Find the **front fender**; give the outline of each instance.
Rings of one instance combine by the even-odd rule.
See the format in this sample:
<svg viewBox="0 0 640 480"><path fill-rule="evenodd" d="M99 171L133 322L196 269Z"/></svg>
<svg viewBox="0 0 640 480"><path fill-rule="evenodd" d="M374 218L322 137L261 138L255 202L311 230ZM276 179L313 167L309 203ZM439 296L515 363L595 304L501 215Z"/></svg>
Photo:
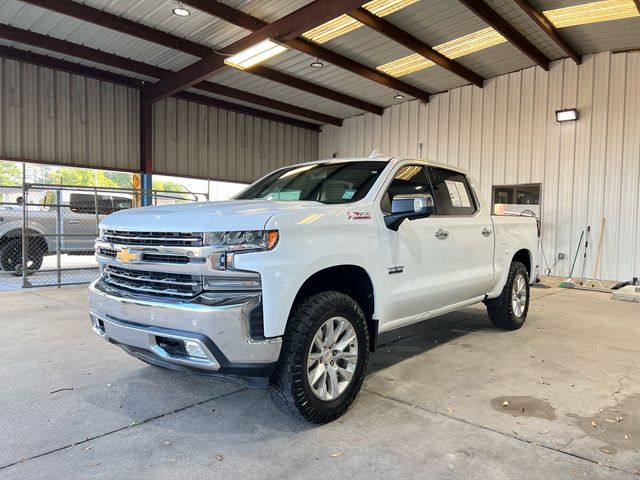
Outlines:
<svg viewBox="0 0 640 480"><path fill-rule="evenodd" d="M273 251L241 254L236 256L235 268L260 272L262 279L264 324L265 336L270 337L280 336L284 333L291 308L298 292L308 278L320 271L331 267L343 265L352 265L360 267L368 274L372 282L375 294L380 291L376 263L380 256L377 225L373 220L356 223L347 223L345 214L345 221L331 221L331 217L321 219L310 224L297 223L289 228L289 222L279 222L276 226L280 231L280 241ZM376 307L378 303L376 295Z"/></svg>

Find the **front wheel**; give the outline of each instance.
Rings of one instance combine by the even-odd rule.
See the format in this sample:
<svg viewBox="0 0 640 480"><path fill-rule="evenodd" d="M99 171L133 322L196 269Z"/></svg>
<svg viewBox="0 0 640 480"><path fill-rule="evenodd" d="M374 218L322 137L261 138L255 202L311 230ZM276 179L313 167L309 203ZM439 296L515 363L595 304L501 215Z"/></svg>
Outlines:
<svg viewBox="0 0 640 480"><path fill-rule="evenodd" d="M366 318L358 304L346 294L329 291L312 295L294 308L284 338L280 357L270 381L269 390L274 403L282 410L318 424L330 422L343 415L356 398L361 388L366 372L369 348L369 335Z"/></svg>
<svg viewBox="0 0 640 480"><path fill-rule="evenodd" d="M5 243L0 249L0 268L5 271L10 273L15 276L22 276L23 272L22 249L22 240L19 238L14 238ZM34 244L30 244L28 250L27 263L27 272L30 273L40 269L43 262L43 252Z"/></svg>
<svg viewBox="0 0 640 480"><path fill-rule="evenodd" d="M486 304L490 321L497 327L510 330L520 329L525 322L529 307L530 293L527 269L522 263L513 261L511 265L506 283L499 297L487 301Z"/></svg>

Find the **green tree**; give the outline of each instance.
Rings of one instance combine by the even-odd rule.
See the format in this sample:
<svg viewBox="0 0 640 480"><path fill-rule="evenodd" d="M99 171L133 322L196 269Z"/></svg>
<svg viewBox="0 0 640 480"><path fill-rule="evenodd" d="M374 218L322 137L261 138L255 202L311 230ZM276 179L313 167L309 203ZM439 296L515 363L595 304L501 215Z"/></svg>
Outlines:
<svg viewBox="0 0 640 480"><path fill-rule="evenodd" d="M20 186L22 182L22 171L21 167L17 164L12 162L0 161L0 185L9 186Z"/></svg>
<svg viewBox="0 0 640 480"><path fill-rule="evenodd" d="M50 172L47 178L47 183L62 185L79 186L117 187L121 187L114 179L107 176L107 172L68 167L62 167ZM130 184L126 187L131 188Z"/></svg>

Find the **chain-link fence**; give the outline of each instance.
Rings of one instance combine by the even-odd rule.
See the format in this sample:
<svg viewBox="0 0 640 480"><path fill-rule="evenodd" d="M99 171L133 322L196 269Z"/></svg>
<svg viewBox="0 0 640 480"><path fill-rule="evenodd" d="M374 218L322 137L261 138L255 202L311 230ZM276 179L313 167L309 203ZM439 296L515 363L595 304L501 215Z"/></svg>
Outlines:
<svg viewBox="0 0 640 480"><path fill-rule="evenodd" d="M56 286L89 283L97 274L98 265L94 258L94 242L98 234L98 223L109 214L140 205L140 192L132 189L61 186L38 184L26 184L21 187L0 186L0 290L46 286ZM207 194L200 194L170 191L152 191L152 204L157 205L192 202L207 199Z"/></svg>

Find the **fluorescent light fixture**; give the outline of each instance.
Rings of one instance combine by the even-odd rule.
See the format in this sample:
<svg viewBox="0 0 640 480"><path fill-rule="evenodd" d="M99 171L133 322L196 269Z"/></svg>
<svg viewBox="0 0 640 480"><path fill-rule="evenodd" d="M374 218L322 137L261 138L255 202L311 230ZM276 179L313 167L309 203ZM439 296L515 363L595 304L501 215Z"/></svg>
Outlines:
<svg viewBox="0 0 640 480"><path fill-rule="evenodd" d="M550 10L543 12L547 19L553 23L556 28L587 24L639 16L640 14L633 0L606 0Z"/></svg>
<svg viewBox="0 0 640 480"><path fill-rule="evenodd" d="M269 39L267 39L251 47L225 59L224 62L228 65L243 70L251 67L280 54L287 50L287 48Z"/></svg>
<svg viewBox="0 0 640 480"><path fill-rule="evenodd" d="M573 108L569 109L564 109L555 111L556 119L559 122L576 121L578 117L577 109Z"/></svg>
<svg viewBox="0 0 640 480"><path fill-rule="evenodd" d="M304 33L304 37L317 43L324 43L345 34L362 26L362 24L348 15L344 14L319 26ZM386 16L419 1L420 0L373 0L363 5L363 8L380 17Z"/></svg>
<svg viewBox="0 0 640 480"><path fill-rule="evenodd" d="M506 38L490 27L450 41L434 47L434 49L449 58L454 59L493 46L506 42ZM377 67L377 69L395 77L401 76L433 66L435 63L418 54L413 54Z"/></svg>

